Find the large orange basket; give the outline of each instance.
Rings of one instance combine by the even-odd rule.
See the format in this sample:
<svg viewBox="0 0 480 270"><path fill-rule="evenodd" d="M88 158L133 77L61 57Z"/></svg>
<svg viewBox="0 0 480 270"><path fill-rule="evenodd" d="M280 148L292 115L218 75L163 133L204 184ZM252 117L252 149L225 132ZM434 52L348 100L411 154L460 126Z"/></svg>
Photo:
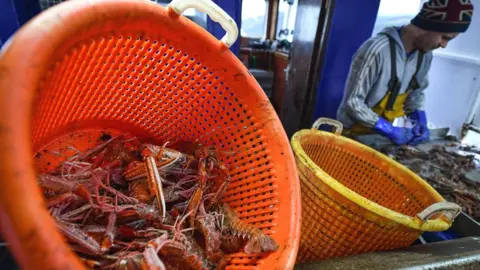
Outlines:
<svg viewBox="0 0 480 270"><path fill-rule="evenodd" d="M342 131L341 123L333 120L321 118L314 123L312 130L301 130L294 135L291 141L295 153L301 181L302 211L302 224L300 245L296 262L308 262L348 255L404 247L413 243L423 231L440 231L448 229L451 225L452 221L461 210L458 205L446 202L432 187L408 169L380 153L368 147L340 135ZM330 124L336 126L335 133L317 130L321 124Z"/></svg>
<svg viewBox="0 0 480 270"><path fill-rule="evenodd" d="M228 48L236 39L238 31L232 19L210 1L173 1L167 9L151 1L129 0L71 0L58 5L40 14L20 29L0 52L0 215L1 231L21 266L26 269L83 269L82 264L63 240L46 209L41 192L36 183L33 154L47 145L74 132L95 132L104 129L130 133L160 143L165 142L192 141L216 146L235 154L225 156L223 161L231 167L232 181L223 200L238 211L241 218L258 227L275 239L280 247L277 252L260 256L234 255L228 259L230 269L285 269L293 267L298 247L300 227L300 190L294 156L283 128L270 102L258 84L248 71ZM204 11L226 29L227 35L220 41L185 17L178 15L191 6Z"/></svg>

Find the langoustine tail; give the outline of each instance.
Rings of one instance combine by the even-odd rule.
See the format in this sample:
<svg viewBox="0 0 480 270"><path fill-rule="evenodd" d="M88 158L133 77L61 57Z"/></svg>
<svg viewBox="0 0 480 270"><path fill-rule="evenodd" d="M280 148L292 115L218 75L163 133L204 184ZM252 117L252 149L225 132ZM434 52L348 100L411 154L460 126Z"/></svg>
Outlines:
<svg viewBox="0 0 480 270"><path fill-rule="evenodd" d="M278 250L279 247L277 243L270 237L262 232L260 233L255 235L251 238L248 241L244 248L244 252L248 254L257 253L268 252L272 252Z"/></svg>

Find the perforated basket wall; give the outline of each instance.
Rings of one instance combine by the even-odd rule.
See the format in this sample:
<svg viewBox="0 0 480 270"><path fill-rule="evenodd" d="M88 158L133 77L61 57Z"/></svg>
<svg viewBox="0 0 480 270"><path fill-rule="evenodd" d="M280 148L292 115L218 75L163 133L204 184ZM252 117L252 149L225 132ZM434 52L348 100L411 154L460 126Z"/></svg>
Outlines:
<svg viewBox="0 0 480 270"><path fill-rule="evenodd" d="M338 192L327 184L328 181L337 181L344 185L343 189L348 189L355 192L366 199L366 203L374 202L390 210L412 217L433 203L443 201L439 195L430 191L416 179L413 173L385 158L379 153L365 147L359 147L348 139L322 131L303 130L296 133L292 140L298 141L301 148L313 163L309 165L299 154L299 150L295 149L297 163L301 182L302 204L302 224L300 245L297 262L306 262L373 251L393 249L407 246L411 244L419 237L422 232L370 211ZM319 177L314 172L320 172L325 176Z"/></svg>
<svg viewBox="0 0 480 270"><path fill-rule="evenodd" d="M299 190L295 164L288 140L274 110L259 85L235 56L222 44L208 33L185 18L176 16L163 7L144 1L119 1L68 1L48 10L19 33L11 46L18 51L21 45L18 40L31 40L30 49L22 56L37 66L25 65L19 72L34 72L25 90L34 92L31 128L33 151L40 149L57 138L76 130L109 128L162 142L192 141L215 146L234 154L223 155L225 163L231 168L232 181L223 201L235 208L243 220L260 228L280 243L280 251L269 255L259 256L233 255L229 261L231 268L253 269L274 266L293 267L298 244L299 222Z"/></svg>

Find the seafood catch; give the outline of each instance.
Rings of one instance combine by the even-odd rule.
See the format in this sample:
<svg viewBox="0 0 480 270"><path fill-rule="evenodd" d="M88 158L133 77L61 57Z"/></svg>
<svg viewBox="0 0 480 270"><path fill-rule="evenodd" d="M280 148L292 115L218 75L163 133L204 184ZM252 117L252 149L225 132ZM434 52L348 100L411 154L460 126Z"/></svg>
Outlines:
<svg viewBox="0 0 480 270"><path fill-rule="evenodd" d="M221 202L230 182L229 168L221 162L220 153L215 147L187 143L177 149L169 148L169 144L157 145L142 142L134 137L127 134L101 141L96 147L69 157L51 172L38 174L38 184L43 189L49 211L54 219L56 226L87 267L94 269L224 269L229 254L243 252L250 254L274 252L279 248L275 240L256 227L241 220L234 209Z"/></svg>

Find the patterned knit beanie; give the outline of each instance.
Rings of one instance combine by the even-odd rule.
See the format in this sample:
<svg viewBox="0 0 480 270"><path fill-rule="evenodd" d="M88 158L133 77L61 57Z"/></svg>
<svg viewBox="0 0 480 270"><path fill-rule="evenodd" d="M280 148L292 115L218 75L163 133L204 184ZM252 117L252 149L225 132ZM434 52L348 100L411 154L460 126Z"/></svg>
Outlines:
<svg viewBox="0 0 480 270"><path fill-rule="evenodd" d="M411 22L413 24L422 29L430 31L449 33L452 32L464 32L469 28L473 13L473 6L470 0L430 0L424 4L420 12Z"/></svg>

